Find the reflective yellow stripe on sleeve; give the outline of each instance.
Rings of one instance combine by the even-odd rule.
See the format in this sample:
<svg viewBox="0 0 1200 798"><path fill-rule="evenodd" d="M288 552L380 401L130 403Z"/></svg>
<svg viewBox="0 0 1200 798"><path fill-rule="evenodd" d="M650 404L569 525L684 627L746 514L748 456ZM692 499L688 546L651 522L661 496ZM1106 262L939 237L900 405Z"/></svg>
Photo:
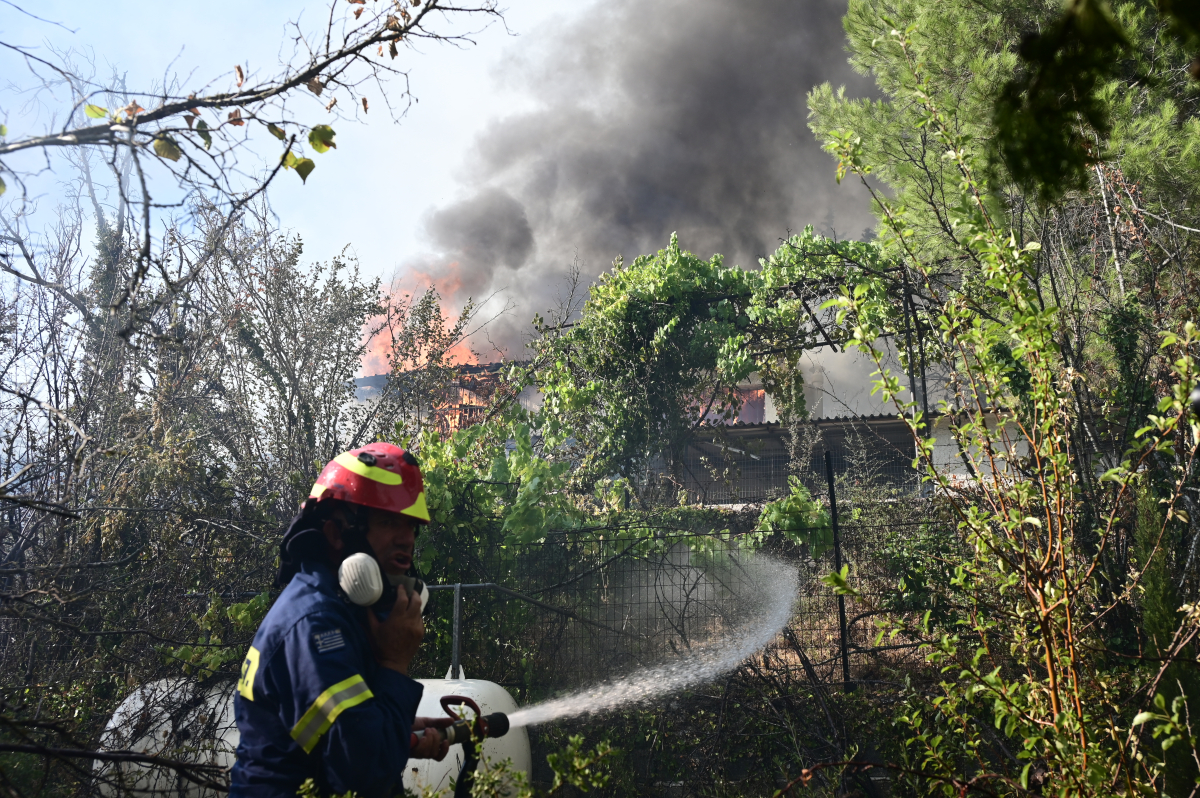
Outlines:
<svg viewBox="0 0 1200 798"><path fill-rule="evenodd" d="M306 753L311 753L316 746L320 738L332 725L341 712L374 697L361 675L355 675L330 687L319 696L291 731L291 736L303 749Z"/></svg>

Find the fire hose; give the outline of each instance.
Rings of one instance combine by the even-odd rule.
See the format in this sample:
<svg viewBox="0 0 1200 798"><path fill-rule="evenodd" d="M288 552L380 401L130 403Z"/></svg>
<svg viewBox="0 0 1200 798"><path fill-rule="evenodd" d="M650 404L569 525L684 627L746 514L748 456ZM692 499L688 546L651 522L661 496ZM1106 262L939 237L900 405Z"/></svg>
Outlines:
<svg viewBox="0 0 1200 798"><path fill-rule="evenodd" d="M425 735L435 735L452 745L460 743L463 747L463 760L454 793L454 798L469 798L479 760L479 747L485 738L498 738L504 736L510 729L509 719L505 713L499 712L484 715L476 702L468 697L451 695L440 697L441 708L455 721L446 728L431 727L412 733L410 747L414 748ZM474 717L470 719L462 718L451 707L464 705L474 711Z"/></svg>

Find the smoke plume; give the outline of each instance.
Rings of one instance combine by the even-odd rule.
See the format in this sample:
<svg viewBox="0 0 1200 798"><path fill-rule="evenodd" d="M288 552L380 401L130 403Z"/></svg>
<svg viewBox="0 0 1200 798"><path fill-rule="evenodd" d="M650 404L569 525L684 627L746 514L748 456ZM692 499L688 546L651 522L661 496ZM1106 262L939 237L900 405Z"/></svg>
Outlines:
<svg viewBox="0 0 1200 798"><path fill-rule="evenodd" d="M675 230L683 246L705 257L721 252L729 265L751 266L778 246L779 239L809 223L825 234L857 239L872 222L867 201L858 186L834 184L834 164L808 131L805 94L821 81L846 86L851 95L868 95L868 82L848 67L841 24L845 0L611 0L557 30L541 50L516 54L500 65L507 79L529 87L538 104L533 110L493 121L466 158L466 199L428 212L425 226L432 252L401 267L424 283L455 287L450 306L491 295L516 307L489 328L490 339L520 357L532 314L552 308L574 260L579 262L585 284L620 255L628 260L664 247Z"/></svg>

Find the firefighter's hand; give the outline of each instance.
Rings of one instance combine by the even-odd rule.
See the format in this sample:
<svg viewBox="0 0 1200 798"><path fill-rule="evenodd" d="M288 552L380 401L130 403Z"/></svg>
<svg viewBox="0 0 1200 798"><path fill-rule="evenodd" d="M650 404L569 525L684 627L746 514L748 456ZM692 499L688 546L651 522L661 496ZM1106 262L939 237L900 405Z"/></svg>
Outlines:
<svg viewBox="0 0 1200 798"><path fill-rule="evenodd" d="M418 743L410 752L410 758L431 759L438 761L443 760L447 754L450 746L443 736L435 733L428 733L418 737ZM452 724L455 719L448 717L435 718L421 717L416 717L412 726L414 733L423 729L440 728L445 728Z"/></svg>
<svg viewBox="0 0 1200 798"><path fill-rule="evenodd" d="M417 651L425 630L421 618L421 603L419 595L406 589L399 589L396 601L386 621L379 621L374 612L367 612L375 657L379 665L407 675L410 663Z"/></svg>

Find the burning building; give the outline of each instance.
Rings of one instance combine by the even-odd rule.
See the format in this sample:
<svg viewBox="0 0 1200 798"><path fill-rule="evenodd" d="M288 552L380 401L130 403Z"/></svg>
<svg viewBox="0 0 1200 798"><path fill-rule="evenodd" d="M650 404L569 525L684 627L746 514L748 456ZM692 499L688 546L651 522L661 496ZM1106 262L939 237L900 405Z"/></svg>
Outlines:
<svg viewBox="0 0 1200 798"><path fill-rule="evenodd" d="M875 480L898 487L915 487L917 477L911 466L913 443L905 423L896 415L825 416L825 388L819 374L812 376L805 390L809 419L800 426L808 444L795 447L790 445L792 430L780 422L772 397L754 377L737 387L743 402L736 418L728 420L713 416L698 426L686 448L678 487L686 492L690 502L708 504L755 503L775 498L786 491L793 457L812 460L800 470L824 478L823 453L830 450L836 474L851 474L852 479ZM434 397L419 407L421 426L434 428L444 435L483 422L499 400L511 398L532 412L540 406L541 396L531 388L516 395L505 378L513 362L459 365ZM385 401L388 391L403 395L417 392L422 376L414 372L397 380L385 374L357 379L355 383L359 402Z"/></svg>
<svg viewBox="0 0 1200 798"><path fill-rule="evenodd" d="M502 399L514 399L528 410L537 410L541 398L531 389L516 394L504 376L513 365L510 361L478 364L461 364L432 376L425 370L415 370L398 376L382 374L359 378L355 382L356 399L364 404L392 400L400 409L399 415L412 416L423 427L432 427L445 435L484 421L489 411Z"/></svg>

